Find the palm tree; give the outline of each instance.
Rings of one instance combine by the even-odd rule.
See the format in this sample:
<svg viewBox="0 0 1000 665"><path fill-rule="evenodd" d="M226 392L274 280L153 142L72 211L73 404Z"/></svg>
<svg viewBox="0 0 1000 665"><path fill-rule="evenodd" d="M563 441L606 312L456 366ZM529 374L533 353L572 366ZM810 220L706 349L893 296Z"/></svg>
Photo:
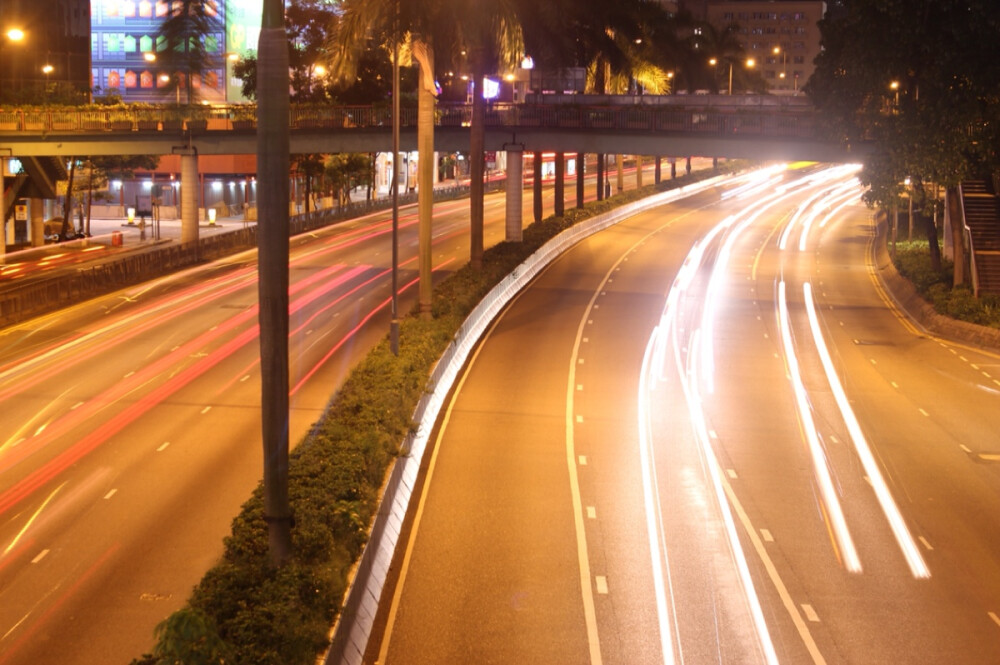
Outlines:
<svg viewBox="0 0 1000 665"><path fill-rule="evenodd" d="M210 48L213 33L225 31L217 14L218 0L181 0L170 4L169 17L160 25L156 38L157 60L170 71L170 82L164 90L172 94L183 85L187 103L193 103L197 100L192 77L200 76L212 66Z"/></svg>
<svg viewBox="0 0 1000 665"><path fill-rule="evenodd" d="M481 269L484 247L484 189L483 176L485 168L485 101L482 88L485 75L499 71L511 71L518 66L524 55L524 42L522 30L519 23L517 7L509 0L498 0L485 7L477 3L457 2L459 39L469 57L472 73L474 92L470 136L470 263L475 270Z"/></svg>
<svg viewBox="0 0 1000 665"><path fill-rule="evenodd" d="M408 2L397 0L343 0L341 17L333 27L327 49L331 59L329 68L333 76L342 80L353 80L363 48L371 41L389 46L397 38L409 46L405 50L419 66L418 98L418 177L420 185L418 194L419 280L419 307L423 316L430 317L432 291L431 232L433 210L434 114L436 91L434 75L434 36L441 30L453 25L446 15L445 0L423 0Z"/></svg>
<svg viewBox="0 0 1000 665"><path fill-rule="evenodd" d="M288 214L290 161L289 154L289 61L282 0L265 0L258 49L258 118L258 219L259 313L261 372L261 407L264 466L263 482L265 515L268 523L270 558L273 566L281 566L291 558L291 514L288 491L289 425L289 372L288 353L289 219Z"/></svg>

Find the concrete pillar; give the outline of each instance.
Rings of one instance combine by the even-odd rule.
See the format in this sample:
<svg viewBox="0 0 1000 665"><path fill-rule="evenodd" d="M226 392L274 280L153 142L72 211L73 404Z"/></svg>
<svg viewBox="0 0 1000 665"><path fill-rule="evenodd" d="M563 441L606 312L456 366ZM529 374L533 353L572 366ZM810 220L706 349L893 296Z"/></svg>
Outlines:
<svg viewBox="0 0 1000 665"><path fill-rule="evenodd" d="M718 158L713 156L713 160L712 165L713 170L717 170L718 168Z"/></svg>
<svg viewBox="0 0 1000 665"><path fill-rule="evenodd" d="M36 247L44 245L44 203L42 199L38 198L31 198L29 206L29 218L30 222L29 233L31 246Z"/></svg>
<svg viewBox="0 0 1000 665"><path fill-rule="evenodd" d="M661 183L661 169L662 157L658 155L655 157L654 180L655 185Z"/></svg>
<svg viewBox="0 0 1000 665"><path fill-rule="evenodd" d="M604 199L605 181L605 154L597 154L597 175L596 179L597 193L597 200L600 201Z"/></svg>
<svg viewBox="0 0 1000 665"><path fill-rule="evenodd" d="M670 171L671 179L676 179L676 158L670 158Z"/></svg>
<svg viewBox="0 0 1000 665"><path fill-rule="evenodd" d="M642 155L635 155L636 167L636 184L637 188L641 188L643 185L643 159Z"/></svg>
<svg viewBox="0 0 1000 665"><path fill-rule="evenodd" d="M692 169L691 162L691 158L689 155L686 159L686 174L690 174Z"/></svg>
<svg viewBox="0 0 1000 665"><path fill-rule="evenodd" d="M522 242L523 170L523 146L516 144L507 146L506 152L507 164L506 196L505 240L509 242Z"/></svg>
<svg viewBox="0 0 1000 665"><path fill-rule="evenodd" d="M561 152L555 152L555 180L554 203L554 212L557 217L562 217L565 213L565 153Z"/></svg>
<svg viewBox="0 0 1000 665"><path fill-rule="evenodd" d="M578 208L583 208L585 195L584 185L585 171L585 154L582 152L578 152L576 158L576 171L577 175L576 188L576 197L577 201L576 206Z"/></svg>
<svg viewBox="0 0 1000 665"><path fill-rule="evenodd" d="M182 154L180 158L181 164L181 243L197 242L199 237L198 216L198 196L199 186L198 175L197 154Z"/></svg>
<svg viewBox="0 0 1000 665"><path fill-rule="evenodd" d="M533 155L533 218L536 223L542 221L542 153L535 151Z"/></svg>
<svg viewBox="0 0 1000 665"><path fill-rule="evenodd" d="M616 155L617 175L616 192L621 193L624 188L624 156L623 154Z"/></svg>

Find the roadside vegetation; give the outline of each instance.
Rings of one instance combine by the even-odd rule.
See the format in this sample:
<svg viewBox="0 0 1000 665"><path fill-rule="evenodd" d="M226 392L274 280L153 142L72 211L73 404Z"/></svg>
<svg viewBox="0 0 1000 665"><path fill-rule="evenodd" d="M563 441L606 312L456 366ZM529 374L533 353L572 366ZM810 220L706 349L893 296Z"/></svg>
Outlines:
<svg viewBox="0 0 1000 665"><path fill-rule="evenodd" d="M385 338L349 375L313 431L291 452L289 491L294 516L292 560L280 568L271 565L261 488L254 492L233 522L231 535L225 539L224 555L195 588L187 606L172 615L157 628L157 643L152 654L133 661L133 665L201 664L310 665L327 645L329 633L348 584L348 575L366 543L384 478L408 433L416 426L410 419L434 366L471 310L493 286L552 237L580 221L638 199L738 168L731 162L717 170L697 172L568 210L563 217L552 216L525 228L522 243L501 243L486 251L480 271L466 265L435 289L431 319L412 314L400 321L400 355L394 357Z"/></svg>
<svg viewBox="0 0 1000 665"><path fill-rule="evenodd" d="M953 265L950 260L942 259L940 268L933 267L927 239L897 242L893 262L899 273L910 281L921 296L931 304L938 313L963 321L996 328L1000 328L1000 297L993 295L984 295L976 298L969 286L964 284L953 287Z"/></svg>

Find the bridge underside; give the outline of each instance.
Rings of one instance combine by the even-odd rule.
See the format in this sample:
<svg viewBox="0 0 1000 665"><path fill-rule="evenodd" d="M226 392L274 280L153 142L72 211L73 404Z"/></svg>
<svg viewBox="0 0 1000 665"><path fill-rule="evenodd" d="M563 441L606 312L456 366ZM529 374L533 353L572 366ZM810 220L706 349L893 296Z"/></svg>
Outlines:
<svg viewBox="0 0 1000 665"><path fill-rule="evenodd" d="M775 161L857 162L865 156L865 145L850 150L837 144L804 138L687 132L663 132L608 130L597 133L592 129L557 129L509 126L501 128L487 128L485 150L501 151L511 144L521 144L526 152L542 151L713 157ZM192 132L169 131L50 134L22 132L2 135L3 153L15 157L61 156L93 156L118 154L151 155L184 154L216 155L255 154L257 150L256 132L250 131L206 131ZM391 150L391 130L382 127L359 129L295 129L291 131L291 153L358 153L383 152ZM440 152L467 152L469 147L468 127L437 127L435 131L435 149ZM401 150L416 151L416 131L408 127L401 132Z"/></svg>

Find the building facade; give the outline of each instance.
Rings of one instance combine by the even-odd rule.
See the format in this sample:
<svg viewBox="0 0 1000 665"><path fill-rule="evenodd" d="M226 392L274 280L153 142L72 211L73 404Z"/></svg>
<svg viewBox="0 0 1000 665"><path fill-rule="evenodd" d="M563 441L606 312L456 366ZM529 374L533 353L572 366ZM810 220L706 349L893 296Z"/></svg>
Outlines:
<svg viewBox="0 0 1000 665"><path fill-rule="evenodd" d="M826 3L821 1L759 1L752 0L713 3L707 4L707 21L720 29L736 23L740 41L748 57L754 59L771 92L796 94L814 71L814 61L821 49L818 23L826 14Z"/></svg>

